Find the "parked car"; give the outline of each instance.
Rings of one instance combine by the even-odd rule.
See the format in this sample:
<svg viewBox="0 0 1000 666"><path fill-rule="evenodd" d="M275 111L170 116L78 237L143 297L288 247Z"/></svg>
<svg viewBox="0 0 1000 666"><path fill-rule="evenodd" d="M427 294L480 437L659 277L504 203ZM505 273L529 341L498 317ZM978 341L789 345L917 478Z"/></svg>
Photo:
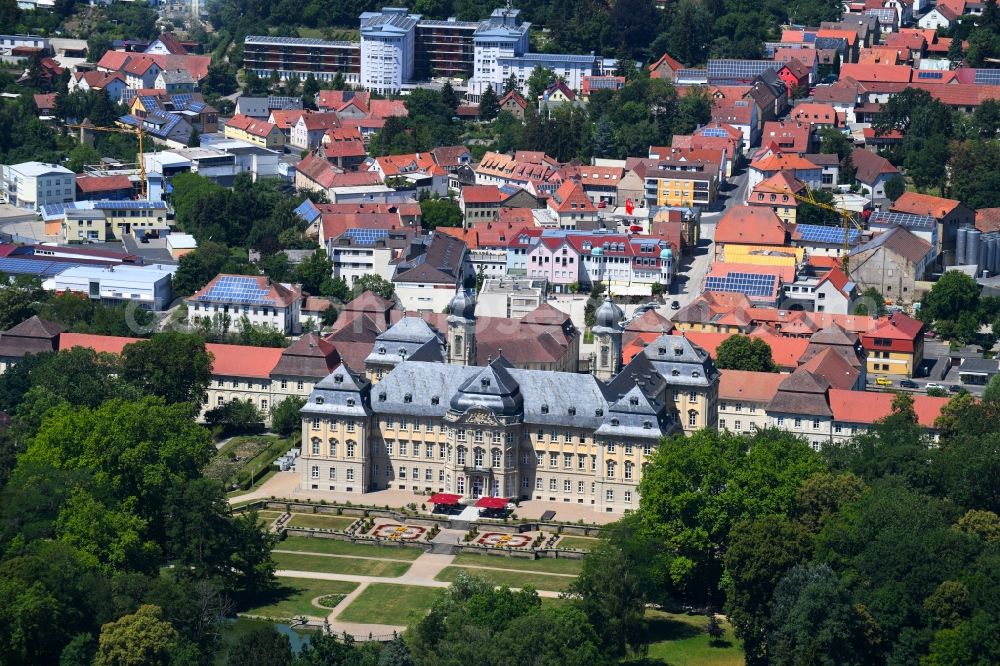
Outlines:
<svg viewBox="0 0 1000 666"><path fill-rule="evenodd" d="M919 384L911 380L907 379L902 379L904 380L900 380L899 384L900 388L915 389L919 388Z"/></svg>
<svg viewBox="0 0 1000 666"><path fill-rule="evenodd" d="M942 384L934 382L928 382L925 386L926 390L938 389L943 390L948 390L946 386Z"/></svg>
<svg viewBox="0 0 1000 666"><path fill-rule="evenodd" d="M948 391L952 393L957 393L955 394L965 391L964 387L963 387L959 385L951 385L948 387Z"/></svg>
<svg viewBox="0 0 1000 666"><path fill-rule="evenodd" d="M879 386L884 386L891 387L893 384L892 380L886 377L879 376L875 380L875 384Z"/></svg>
<svg viewBox="0 0 1000 666"><path fill-rule="evenodd" d="M932 340L936 338L936 333L933 331L928 330L924 332L924 338L927 339Z"/></svg>
<svg viewBox="0 0 1000 666"><path fill-rule="evenodd" d="M673 300L670 306L672 310L679 310L680 308L680 304L678 300Z"/></svg>

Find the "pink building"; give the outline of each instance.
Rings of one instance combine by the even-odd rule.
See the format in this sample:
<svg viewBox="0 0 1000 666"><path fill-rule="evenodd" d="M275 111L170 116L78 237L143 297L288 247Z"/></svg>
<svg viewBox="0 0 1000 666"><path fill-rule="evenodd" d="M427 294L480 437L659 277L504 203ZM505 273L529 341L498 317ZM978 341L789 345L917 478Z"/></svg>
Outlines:
<svg viewBox="0 0 1000 666"><path fill-rule="evenodd" d="M566 237L547 237L543 236L535 246L528 252L527 261L527 277L546 278L554 287L557 291L566 291L567 286L579 281L580 270L579 265L580 255Z"/></svg>

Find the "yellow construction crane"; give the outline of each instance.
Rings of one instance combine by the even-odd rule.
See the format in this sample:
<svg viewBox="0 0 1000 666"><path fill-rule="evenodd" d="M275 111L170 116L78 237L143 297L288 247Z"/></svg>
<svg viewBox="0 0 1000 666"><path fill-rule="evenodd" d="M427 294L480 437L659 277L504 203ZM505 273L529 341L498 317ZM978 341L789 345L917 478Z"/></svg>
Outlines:
<svg viewBox="0 0 1000 666"><path fill-rule="evenodd" d="M768 192L790 196L802 203L807 203L822 209L834 212L841 218L843 229L843 253L841 257L841 262L844 272L848 273L850 244L849 239L852 227L861 232L865 229L858 221L853 212L830 203L818 201L811 190L806 186L803 194L797 193L785 188L763 190Z"/></svg>
<svg viewBox="0 0 1000 666"><path fill-rule="evenodd" d="M106 126L102 126L71 124L67 124L66 127L75 128L85 130L129 134L137 137L138 143L138 165L140 185L139 199L147 199L148 190L146 174L143 157L143 147L145 131L141 126L136 127L128 125Z"/></svg>

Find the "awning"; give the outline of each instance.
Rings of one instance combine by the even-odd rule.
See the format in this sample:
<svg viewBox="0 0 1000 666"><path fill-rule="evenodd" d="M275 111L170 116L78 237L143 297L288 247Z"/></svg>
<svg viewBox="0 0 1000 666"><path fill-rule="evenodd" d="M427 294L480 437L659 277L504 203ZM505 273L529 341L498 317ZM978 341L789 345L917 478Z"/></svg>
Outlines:
<svg viewBox="0 0 1000 666"><path fill-rule="evenodd" d="M508 503L507 498L495 497L481 497L474 505L479 508L496 509L502 509L506 507Z"/></svg>
<svg viewBox="0 0 1000 666"><path fill-rule="evenodd" d="M436 493L429 498L430 503L438 505L451 505L458 504L462 497L461 495L444 493Z"/></svg>

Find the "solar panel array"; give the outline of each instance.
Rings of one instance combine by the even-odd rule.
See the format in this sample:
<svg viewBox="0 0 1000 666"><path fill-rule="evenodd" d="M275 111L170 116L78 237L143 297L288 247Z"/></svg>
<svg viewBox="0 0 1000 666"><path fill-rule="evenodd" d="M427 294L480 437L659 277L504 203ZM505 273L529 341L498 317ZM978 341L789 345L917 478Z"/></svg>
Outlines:
<svg viewBox="0 0 1000 666"><path fill-rule="evenodd" d="M254 304L275 305L275 300L269 296L269 289L260 287L256 278L237 276L222 276L205 293L198 296L197 300L204 301L224 302L244 304Z"/></svg>
<svg viewBox="0 0 1000 666"><path fill-rule="evenodd" d="M590 78L589 83L590 89L594 90L601 89L611 89L618 90L623 84L615 77L599 77L595 76Z"/></svg>
<svg viewBox="0 0 1000 666"><path fill-rule="evenodd" d="M707 70L709 79L726 79L749 80L770 69L777 69L781 65L773 61L763 60L709 60Z"/></svg>
<svg viewBox="0 0 1000 666"><path fill-rule="evenodd" d="M943 72L939 71L929 71L923 70L917 72L917 78L920 80L939 80L943 78Z"/></svg>
<svg viewBox="0 0 1000 666"><path fill-rule="evenodd" d="M94 202L93 208L100 209L133 210L162 209L166 209L166 203L161 201L135 200L102 200Z"/></svg>
<svg viewBox="0 0 1000 666"><path fill-rule="evenodd" d="M1000 69L976 69L975 74L974 83L980 85L1000 85Z"/></svg>
<svg viewBox="0 0 1000 666"><path fill-rule="evenodd" d="M352 228L347 230L343 233L355 243L362 245L372 245L377 241L388 237L388 231L384 229L360 228Z"/></svg>
<svg viewBox="0 0 1000 666"><path fill-rule="evenodd" d="M723 276L710 276L706 278L705 291L739 292L748 296L769 297L775 293L775 286L776 276L772 275L738 272L733 272Z"/></svg>
<svg viewBox="0 0 1000 666"><path fill-rule="evenodd" d="M31 259L24 259L9 257L0 258L0 274L17 275L30 275L42 277L53 277L74 266L72 262L59 262Z"/></svg>
<svg viewBox="0 0 1000 666"><path fill-rule="evenodd" d="M819 243L842 244L844 237L844 232L843 227L806 224L797 224L796 231L800 234L802 241L806 242ZM851 229L848 234L848 241L852 244L858 240L859 232L855 229Z"/></svg>
<svg viewBox="0 0 1000 666"><path fill-rule="evenodd" d="M869 225L894 226L899 226L907 228L926 229L930 229L936 226L937 223L934 217L895 212L886 212L882 211L873 214L869 219Z"/></svg>
<svg viewBox="0 0 1000 666"><path fill-rule="evenodd" d="M701 136L706 137L713 137L724 138L728 137L728 133L722 128L714 127L710 127L705 129L701 131Z"/></svg>

